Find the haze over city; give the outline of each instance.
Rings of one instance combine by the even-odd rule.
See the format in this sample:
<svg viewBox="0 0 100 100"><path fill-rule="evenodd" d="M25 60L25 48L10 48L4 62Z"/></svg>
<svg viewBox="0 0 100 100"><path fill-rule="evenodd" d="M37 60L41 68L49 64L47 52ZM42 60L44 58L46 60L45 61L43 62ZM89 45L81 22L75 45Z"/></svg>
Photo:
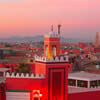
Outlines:
<svg viewBox="0 0 100 100"><path fill-rule="evenodd" d="M57 25L60 23L62 26L61 30L61 34L66 37L77 38L83 38L81 39L88 38L92 38L94 37L96 32L99 32L100 20L100 15L99 11L100 7L100 1L98 0L0 0L0 37L20 36L34 36L43 34L43 35L50 31L50 27L53 23L54 27L54 30L57 31Z"/></svg>

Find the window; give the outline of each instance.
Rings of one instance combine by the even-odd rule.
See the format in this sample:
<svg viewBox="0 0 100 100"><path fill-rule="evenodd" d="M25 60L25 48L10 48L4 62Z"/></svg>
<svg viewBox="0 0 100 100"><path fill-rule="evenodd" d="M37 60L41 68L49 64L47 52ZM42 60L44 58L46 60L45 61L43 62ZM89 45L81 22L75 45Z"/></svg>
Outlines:
<svg viewBox="0 0 100 100"><path fill-rule="evenodd" d="M48 46L46 46L46 56L48 56Z"/></svg>
<svg viewBox="0 0 100 100"><path fill-rule="evenodd" d="M32 58L30 61L31 62L33 62Z"/></svg>
<svg viewBox="0 0 100 100"><path fill-rule="evenodd" d="M53 56L56 56L56 46L53 46Z"/></svg>
<svg viewBox="0 0 100 100"><path fill-rule="evenodd" d="M68 80L68 85L71 86L73 86L73 80L71 79Z"/></svg>
<svg viewBox="0 0 100 100"><path fill-rule="evenodd" d="M84 81L80 80L76 81L78 82L78 87L85 87L84 84L85 86Z"/></svg>
<svg viewBox="0 0 100 100"><path fill-rule="evenodd" d="M99 79L98 84L100 87L100 81Z"/></svg>
<svg viewBox="0 0 100 100"><path fill-rule="evenodd" d="M66 57L64 57L64 60L66 60Z"/></svg>
<svg viewBox="0 0 100 100"><path fill-rule="evenodd" d="M97 81L91 81L90 83L90 87L97 87Z"/></svg>
<svg viewBox="0 0 100 100"><path fill-rule="evenodd" d="M83 87L84 87L84 81L81 81L80 86Z"/></svg>
<svg viewBox="0 0 100 100"><path fill-rule="evenodd" d="M3 72L0 72L0 77L3 77Z"/></svg>

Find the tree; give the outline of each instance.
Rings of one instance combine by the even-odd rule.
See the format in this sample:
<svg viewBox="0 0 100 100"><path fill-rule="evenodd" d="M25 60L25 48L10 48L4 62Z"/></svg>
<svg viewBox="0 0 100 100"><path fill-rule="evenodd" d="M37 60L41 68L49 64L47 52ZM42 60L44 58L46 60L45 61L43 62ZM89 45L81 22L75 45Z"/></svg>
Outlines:
<svg viewBox="0 0 100 100"><path fill-rule="evenodd" d="M20 63L17 69L16 70L17 73L30 73L30 71L31 69L29 64L24 63Z"/></svg>
<svg viewBox="0 0 100 100"><path fill-rule="evenodd" d="M14 72L14 66L12 64L11 67L12 72Z"/></svg>
<svg viewBox="0 0 100 100"><path fill-rule="evenodd" d="M7 62L5 61L2 63L2 67L5 68L7 64Z"/></svg>

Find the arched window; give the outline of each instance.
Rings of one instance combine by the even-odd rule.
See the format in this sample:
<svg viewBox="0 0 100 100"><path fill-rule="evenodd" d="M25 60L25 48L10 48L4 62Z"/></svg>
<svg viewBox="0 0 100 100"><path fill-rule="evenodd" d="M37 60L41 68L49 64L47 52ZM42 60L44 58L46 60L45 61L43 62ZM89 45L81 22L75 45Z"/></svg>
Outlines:
<svg viewBox="0 0 100 100"><path fill-rule="evenodd" d="M0 77L3 77L3 72L0 72Z"/></svg>
<svg viewBox="0 0 100 100"><path fill-rule="evenodd" d="M56 56L56 46L53 46L53 56Z"/></svg>
<svg viewBox="0 0 100 100"><path fill-rule="evenodd" d="M48 46L46 46L46 56L48 56Z"/></svg>

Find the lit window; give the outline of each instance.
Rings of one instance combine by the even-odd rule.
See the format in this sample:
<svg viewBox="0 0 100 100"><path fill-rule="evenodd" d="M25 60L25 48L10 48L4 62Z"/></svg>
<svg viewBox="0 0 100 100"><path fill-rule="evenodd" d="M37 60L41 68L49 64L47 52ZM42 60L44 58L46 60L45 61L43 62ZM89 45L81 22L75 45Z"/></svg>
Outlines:
<svg viewBox="0 0 100 100"><path fill-rule="evenodd" d="M53 56L56 56L56 46L53 46Z"/></svg>

